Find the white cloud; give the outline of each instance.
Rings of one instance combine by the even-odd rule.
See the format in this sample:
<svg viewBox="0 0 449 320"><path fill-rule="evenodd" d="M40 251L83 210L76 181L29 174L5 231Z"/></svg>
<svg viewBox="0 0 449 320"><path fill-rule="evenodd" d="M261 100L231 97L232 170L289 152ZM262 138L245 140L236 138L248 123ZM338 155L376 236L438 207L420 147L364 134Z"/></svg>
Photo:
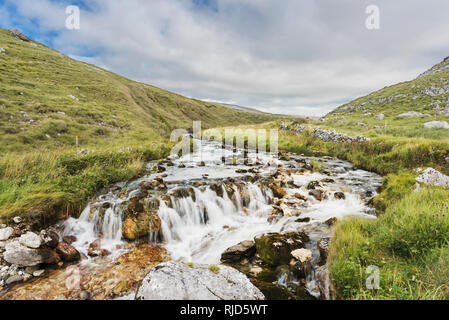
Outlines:
<svg viewBox="0 0 449 320"><path fill-rule="evenodd" d="M341 103L391 84L412 78L449 54L446 40L449 33L449 21L445 15L449 10L449 2L433 0L424 1L416 0L376 1L381 11L381 30L372 32L365 28L365 9L369 1L334 0L311 1L285 0L281 1L257 0L217 0L217 10L196 6L189 0L119 1L97 0L88 1L99 9L93 12L81 11L81 31L64 30L64 6L51 1L14 0L22 19L38 19L42 31L55 30L61 33L52 41L57 49L136 80L145 82L192 97L221 101L231 101L238 104L278 113L318 115L326 113ZM95 53L94 57L83 58L87 49Z"/></svg>

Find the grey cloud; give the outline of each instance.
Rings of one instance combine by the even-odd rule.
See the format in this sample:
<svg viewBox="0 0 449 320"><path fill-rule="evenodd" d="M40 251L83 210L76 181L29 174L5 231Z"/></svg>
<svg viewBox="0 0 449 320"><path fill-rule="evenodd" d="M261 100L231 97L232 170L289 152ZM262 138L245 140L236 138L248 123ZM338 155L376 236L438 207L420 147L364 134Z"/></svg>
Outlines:
<svg viewBox="0 0 449 320"><path fill-rule="evenodd" d="M375 1L355 0L302 0L271 1L267 0L217 0L217 10L199 9L189 1L167 0L144 1L140 0L116 1L92 0L96 12L82 12L81 31L65 31L62 21L64 17L62 6L50 1L15 0L23 19L39 19L42 31L55 30L60 32L54 43L57 49L133 79L145 82L192 97L226 101L279 113L324 114L340 104L388 85L414 77L449 54L447 39L449 32L449 2L436 0L379 0ZM381 30L371 32L365 28L365 7L373 2L381 9ZM83 57L86 46L95 52L96 57Z"/></svg>

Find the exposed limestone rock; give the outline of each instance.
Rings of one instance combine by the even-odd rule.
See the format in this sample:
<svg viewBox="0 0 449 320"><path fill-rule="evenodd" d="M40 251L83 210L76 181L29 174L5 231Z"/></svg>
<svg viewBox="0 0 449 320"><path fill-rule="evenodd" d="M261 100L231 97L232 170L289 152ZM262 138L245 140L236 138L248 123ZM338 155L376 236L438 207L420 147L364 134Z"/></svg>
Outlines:
<svg viewBox="0 0 449 320"><path fill-rule="evenodd" d="M183 263L175 262L167 262L155 266L144 279L136 295L136 300L263 300L265 298L261 291L250 282L246 276L235 269L227 266L217 266L213 267L208 265L187 265Z"/></svg>
<svg viewBox="0 0 449 320"><path fill-rule="evenodd" d="M449 176L443 174L436 170L432 168L429 168L425 170L416 178L416 181L423 183L427 185L436 186L449 187Z"/></svg>

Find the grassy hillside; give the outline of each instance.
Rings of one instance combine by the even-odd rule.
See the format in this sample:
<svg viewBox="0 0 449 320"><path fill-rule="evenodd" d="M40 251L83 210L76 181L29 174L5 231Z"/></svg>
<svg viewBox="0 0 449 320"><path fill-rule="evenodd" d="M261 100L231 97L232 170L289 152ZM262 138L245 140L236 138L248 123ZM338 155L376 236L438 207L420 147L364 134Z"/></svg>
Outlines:
<svg viewBox="0 0 449 320"><path fill-rule="evenodd" d="M265 121L272 116L265 114L254 114L242 112L215 104L191 99L148 85L132 81L91 65L74 60L36 42L25 42L16 38L7 30L0 29L0 47L4 49L0 56L0 151L12 152L36 149L74 146L77 135L82 146L88 146L121 145L126 146L158 140L167 137L174 128L191 128L193 120L201 120L204 128L242 123L255 123Z"/></svg>
<svg viewBox="0 0 449 320"><path fill-rule="evenodd" d="M22 216L37 227L51 223L65 216L78 214L89 198L99 189L112 183L137 177L145 172L145 162L167 156L170 149L168 138L172 130L178 128L191 129L193 120L201 120L203 128L246 123L258 123L273 119L271 115L242 112L215 104L187 98L152 86L132 81L91 65L74 60L37 42L20 40L6 30L0 29L0 119L0 222L5 222L17 215ZM78 136L80 148L95 152L86 155L78 154L75 145Z"/></svg>
<svg viewBox="0 0 449 320"><path fill-rule="evenodd" d="M357 99L339 107L324 117L328 121L322 122L323 126L331 126L343 132L354 133L361 133L366 136L371 137L385 136L434 139L449 141L449 129L431 129L422 127L424 123L432 121L449 121L449 61L447 57L443 62L439 63L416 79L390 86ZM423 115L422 116L406 118L399 118L398 116L409 111L414 111ZM374 118L381 114L385 116L382 121ZM387 124L387 128L374 128ZM364 123L366 128L357 124Z"/></svg>

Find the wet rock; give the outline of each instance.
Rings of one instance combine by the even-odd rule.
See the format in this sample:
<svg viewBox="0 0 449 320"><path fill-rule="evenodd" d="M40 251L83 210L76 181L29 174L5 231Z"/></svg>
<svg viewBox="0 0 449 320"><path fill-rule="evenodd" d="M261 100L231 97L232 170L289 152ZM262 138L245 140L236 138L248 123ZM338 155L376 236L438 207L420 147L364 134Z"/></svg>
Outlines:
<svg viewBox="0 0 449 320"><path fill-rule="evenodd" d="M252 283L260 290L267 300L296 300L296 296L292 293L287 290L288 289L278 284L269 282L254 280L252 280Z"/></svg>
<svg viewBox="0 0 449 320"><path fill-rule="evenodd" d="M270 266L276 266L288 264L292 258L291 253L293 250L303 248L305 247L305 242L309 241L308 236L302 232L291 232L286 234L272 233L266 234L258 236L254 239L258 256L266 263Z"/></svg>
<svg viewBox="0 0 449 320"><path fill-rule="evenodd" d="M254 241L251 240L241 241L240 243L229 248L223 252L221 258L221 262L226 263L233 263L238 262L246 258L253 256L256 251L255 245Z"/></svg>
<svg viewBox="0 0 449 320"><path fill-rule="evenodd" d="M322 189L323 187L323 186L320 181L312 181L307 185L307 189L309 190Z"/></svg>
<svg viewBox="0 0 449 320"><path fill-rule="evenodd" d="M204 167L206 165L204 161L202 161L197 165L200 167Z"/></svg>
<svg viewBox="0 0 449 320"><path fill-rule="evenodd" d="M144 207L140 200L141 198L141 196L136 196L132 198L131 198L128 205L127 209L127 213L130 214L136 214L142 212L144 209Z"/></svg>
<svg viewBox="0 0 449 320"><path fill-rule="evenodd" d="M14 229L10 227L8 227L0 229L0 241L4 241L8 240L13 233L14 233Z"/></svg>
<svg viewBox="0 0 449 320"><path fill-rule="evenodd" d="M30 232L30 231L20 236L19 240L20 244L21 244L29 248L31 248L35 249L39 248L41 244L41 240L39 236L33 232Z"/></svg>
<svg viewBox="0 0 449 320"><path fill-rule="evenodd" d="M68 236L63 236L63 239L62 239L64 243L71 244L77 241L77 238L75 236L71 235L66 235Z"/></svg>
<svg viewBox="0 0 449 320"><path fill-rule="evenodd" d="M346 199L345 194L342 192L335 192L334 194L334 198L337 199L342 199L342 200Z"/></svg>
<svg viewBox="0 0 449 320"><path fill-rule="evenodd" d="M304 263L312 259L312 253L311 251L307 249L301 248L302 249L297 249L292 251L291 254L294 258L302 263Z"/></svg>
<svg viewBox="0 0 449 320"><path fill-rule="evenodd" d="M88 253L89 256L94 257L98 256L101 248L101 239L96 239L96 240L89 244Z"/></svg>
<svg viewBox="0 0 449 320"><path fill-rule="evenodd" d="M331 238L327 237L326 238L319 239L317 243L317 248L318 248L320 255L322 265L323 264L326 262L328 255Z"/></svg>
<svg viewBox="0 0 449 320"><path fill-rule="evenodd" d="M281 198L282 198L287 195L287 193L283 188L276 184L273 183L269 185L269 188L272 190L274 197Z"/></svg>
<svg viewBox="0 0 449 320"><path fill-rule="evenodd" d="M320 266L315 272L315 277L318 289L319 289L320 293L320 298L326 300L330 300L331 298L331 284L329 272L326 266Z"/></svg>
<svg viewBox="0 0 449 320"><path fill-rule="evenodd" d="M142 237L147 236L151 233L155 233L159 231L161 227L161 221L159 217L155 211L146 211L141 213L136 217L128 217L123 224L122 233L125 239L132 241Z"/></svg>
<svg viewBox="0 0 449 320"><path fill-rule="evenodd" d="M267 218L267 222L271 224L275 224L276 223L282 218L282 215L280 215L276 213L275 213L271 215Z"/></svg>
<svg viewBox="0 0 449 320"><path fill-rule="evenodd" d="M323 200L323 192L321 190L317 189L313 190L311 190L309 191L309 195L313 196L316 200L321 201Z"/></svg>
<svg viewBox="0 0 449 320"><path fill-rule="evenodd" d="M167 262L155 266L144 279L136 295L136 300L262 300L265 298L261 291L250 282L246 276L235 269L225 266L219 266L214 268L208 265L187 265L183 263L175 262Z"/></svg>
<svg viewBox="0 0 449 320"><path fill-rule="evenodd" d="M337 217L332 217L328 219L323 223L329 226L331 226L335 224L338 220Z"/></svg>
<svg viewBox="0 0 449 320"><path fill-rule="evenodd" d="M105 249L102 249L100 252L100 257L103 257L111 255L111 252Z"/></svg>
<svg viewBox="0 0 449 320"><path fill-rule="evenodd" d="M302 223L306 223L310 222L311 219L308 217L303 217L305 218L300 218L295 220L295 222Z"/></svg>
<svg viewBox="0 0 449 320"><path fill-rule="evenodd" d="M307 197L299 193L295 193L295 198L305 201L309 200L307 198Z"/></svg>
<svg viewBox="0 0 449 320"><path fill-rule="evenodd" d="M185 168L186 166L182 163L177 167L181 168Z"/></svg>
<svg viewBox="0 0 449 320"><path fill-rule="evenodd" d="M56 252L61 256L63 260L67 262L71 262L80 260L80 254L72 245L62 242L60 242L56 248Z"/></svg>
<svg viewBox="0 0 449 320"><path fill-rule="evenodd" d="M42 230L40 233L40 238L42 243L47 246L53 249L58 245L59 241L59 236L55 231L49 230Z"/></svg>

